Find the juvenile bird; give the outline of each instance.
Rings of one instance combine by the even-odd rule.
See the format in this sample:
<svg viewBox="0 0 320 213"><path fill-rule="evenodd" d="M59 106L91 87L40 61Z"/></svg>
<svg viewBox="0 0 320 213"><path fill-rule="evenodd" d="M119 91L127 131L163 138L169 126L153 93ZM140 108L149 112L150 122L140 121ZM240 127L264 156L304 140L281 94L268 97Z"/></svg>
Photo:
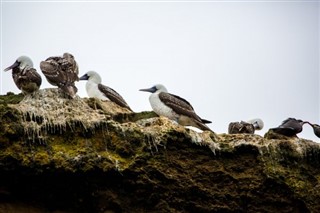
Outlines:
<svg viewBox="0 0 320 213"><path fill-rule="evenodd" d="M77 63L74 58L74 56L69 53L64 53L62 57L58 56L54 57L50 57L40 63L40 67L42 71L49 83L55 86L58 86L63 92L69 96L69 97L74 98L77 92L77 88L75 85L75 81L79 81L78 72L78 67Z"/></svg>
<svg viewBox="0 0 320 213"><path fill-rule="evenodd" d="M253 119L246 122L243 121L239 122L232 122L229 124L228 131L229 134L239 134L243 133L250 134L254 134L255 130L260 130L263 128L264 124L262 120L260 119Z"/></svg>
<svg viewBox="0 0 320 213"><path fill-rule="evenodd" d="M212 131L206 124L212 122L207 120L200 118L195 112L191 104L187 101L179 96L168 93L167 89L161 84L159 84L147 89L140 89L140 91L150 92L152 93L149 98L150 103L152 108L156 114L160 116L164 116L184 126L193 126L198 128L202 130L207 130Z"/></svg>
<svg viewBox="0 0 320 213"><path fill-rule="evenodd" d="M39 90L40 86L42 82L41 76L39 74L33 67L33 63L31 59L27 56L21 56L10 66L3 70L6 71L12 70L12 77L17 87L21 90L23 94L29 94Z"/></svg>

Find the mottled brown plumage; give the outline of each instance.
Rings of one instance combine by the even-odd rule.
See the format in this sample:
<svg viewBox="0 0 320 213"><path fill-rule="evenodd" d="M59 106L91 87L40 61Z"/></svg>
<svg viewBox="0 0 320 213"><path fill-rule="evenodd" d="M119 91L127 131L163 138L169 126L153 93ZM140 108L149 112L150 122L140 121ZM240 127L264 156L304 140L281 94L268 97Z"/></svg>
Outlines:
<svg viewBox="0 0 320 213"><path fill-rule="evenodd" d="M26 56L21 56L16 60L14 64L6 68L4 71L12 70L12 77L17 87L21 90L23 94L29 94L39 90L42 81L41 77L37 71L33 68L33 64L30 58Z"/></svg>
<svg viewBox="0 0 320 213"><path fill-rule="evenodd" d="M77 91L77 87L76 87L74 82L79 81L78 72L79 74L78 67L78 66L73 56L74 55L72 55L68 53L64 53L62 57L57 56L55 57L50 57L44 61L40 62L40 67L42 71L49 83L55 86L57 86L66 94L73 98L76 95Z"/></svg>
<svg viewBox="0 0 320 213"><path fill-rule="evenodd" d="M255 130L254 126L253 124L242 121L240 122L231 122L229 125L228 130L228 134L244 134L242 133L250 134L254 134Z"/></svg>

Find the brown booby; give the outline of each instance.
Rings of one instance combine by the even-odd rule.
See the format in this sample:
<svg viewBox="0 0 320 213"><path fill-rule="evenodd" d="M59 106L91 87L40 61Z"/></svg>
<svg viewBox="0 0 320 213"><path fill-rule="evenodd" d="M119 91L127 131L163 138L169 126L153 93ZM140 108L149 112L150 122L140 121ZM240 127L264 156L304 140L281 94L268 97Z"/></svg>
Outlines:
<svg viewBox="0 0 320 213"><path fill-rule="evenodd" d="M124 99L116 91L109 87L102 84L101 83L102 81L100 76L97 72L93 71L89 71L81 77L80 76L80 80L88 80L86 84L86 90L89 97L92 97L97 98L104 101L104 100L108 100L113 102L122 107L126 108L131 111L133 111L131 109Z"/></svg>
<svg viewBox="0 0 320 213"><path fill-rule="evenodd" d="M276 133L287 136L292 137L301 132L303 128L303 125L308 122L306 122L299 119L291 118L287 118L289 119L284 120L280 126L276 128L272 128L271 130L272 130Z"/></svg>
<svg viewBox="0 0 320 213"><path fill-rule="evenodd" d="M33 67L33 63L31 59L29 57L25 56L20 56L15 62L15 63L3 70L6 71L12 70L12 77L17 87L21 90L23 94L29 94L39 90L40 86L42 82L41 76L39 74Z"/></svg>
<svg viewBox="0 0 320 213"><path fill-rule="evenodd" d="M312 127L315 135L320 138L320 126L316 124L313 124L309 122L305 122L307 123Z"/></svg>
<svg viewBox="0 0 320 213"><path fill-rule="evenodd" d="M77 63L74 58L74 56L68 53L64 53L62 57L58 56L54 57L50 57L40 63L40 67L42 71L49 83L55 86L58 86L64 93L73 98L76 94L77 92L77 88L74 83L75 81L79 81L78 72L78 67Z"/></svg>
<svg viewBox="0 0 320 213"><path fill-rule="evenodd" d="M160 116L164 116L184 126L191 126L196 127L202 130L207 130L212 131L206 124L212 122L207 120L200 118L195 112L191 104L187 101L179 96L168 93L167 89L161 84L159 84L147 89L140 89L140 91L150 92L152 93L149 98L150 103L152 108L156 114Z"/></svg>

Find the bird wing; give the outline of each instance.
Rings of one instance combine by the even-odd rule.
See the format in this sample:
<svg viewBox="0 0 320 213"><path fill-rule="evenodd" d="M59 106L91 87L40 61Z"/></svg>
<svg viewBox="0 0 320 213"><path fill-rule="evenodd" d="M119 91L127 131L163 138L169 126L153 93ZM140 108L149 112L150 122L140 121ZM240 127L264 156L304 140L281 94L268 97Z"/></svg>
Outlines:
<svg viewBox="0 0 320 213"><path fill-rule="evenodd" d="M279 127L284 127L288 126L288 125L291 121L295 121L297 119L291 118L287 118L287 119L283 121Z"/></svg>
<svg viewBox="0 0 320 213"><path fill-rule="evenodd" d="M158 94L161 101L171 108L178 114L187 116L192 118L202 123L203 123L202 119L196 114L193 108L189 102L182 98L176 95L173 95L169 93L163 92L162 92Z"/></svg>
<svg viewBox="0 0 320 213"><path fill-rule="evenodd" d="M122 107L129 109L131 111L132 111L128 104L125 101L122 97L121 95L120 95L114 90L113 89L102 84L98 84L98 89L109 99L113 102Z"/></svg>
<svg viewBox="0 0 320 213"><path fill-rule="evenodd" d="M72 55L68 53L64 53L62 60L61 58L61 63L63 67L62 69L64 69L68 74L69 79L74 82L75 81L79 81L78 73L79 75L78 65L76 61L74 59L73 55Z"/></svg>
<svg viewBox="0 0 320 213"><path fill-rule="evenodd" d="M37 69L32 68L28 69L25 73L25 75L30 82L32 82L36 83L39 88L42 82L41 76L39 74L36 70Z"/></svg>
<svg viewBox="0 0 320 213"><path fill-rule="evenodd" d="M40 63L40 67L43 73L49 82L53 85L61 87L64 86L74 86L74 82L79 80L78 73L78 67L76 62L69 59L64 58L60 57L49 57L47 60Z"/></svg>
<svg viewBox="0 0 320 213"><path fill-rule="evenodd" d="M278 127L276 128L272 128L273 131L279 134L280 134L291 137L296 135L297 133L297 132L294 128L290 127Z"/></svg>
<svg viewBox="0 0 320 213"><path fill-rule="evenodd" d="M40 64L40 68L42 72L45 76L49 83L55 86L59 86L60 81L61 82L60 70L59 63L58 65L56 58L58 57L51 57L46 60L47 61L42 61Z"/></svg>

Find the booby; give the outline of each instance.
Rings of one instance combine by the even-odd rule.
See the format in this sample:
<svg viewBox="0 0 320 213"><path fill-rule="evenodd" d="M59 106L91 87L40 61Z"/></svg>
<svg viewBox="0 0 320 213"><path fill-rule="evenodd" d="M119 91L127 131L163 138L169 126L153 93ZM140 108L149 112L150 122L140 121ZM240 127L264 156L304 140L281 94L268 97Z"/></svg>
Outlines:
<svg viewBox="0 0 320 213"><path fill-rule="evenodd" d="M257 118L258 119L253 119L246 122L245 121L237 122L232 122L229 124L228 131L229 134L242 134L240 133L254 134L255 130L260 130L263 128L264 124L262 120Z"/></svg>
<svg viewBox="0 0 320 213"><path fill-rule="evenodd" d="M312 127L315 135L320 138L320 126L316 124L313 124L309 122L305 122L307 123Z"/></svg>
<svg viewBox="0 0 320 213"><path fill-rule="evenodd" d="M76 61L75 60L73 55L69 53L64 53L62 57L58 56L54 57L50 57L40 63L40 67L42 71L49 83L55 86L57 86L66 94L73 98L76 95L77 91L77 87L76 87L74 82L79 80L78 73L79 73L78 69L78 65Z"/></svg>
<svg viewBox="0 0 320 213"><path fill-rule="evenodd" d="M252 119L247 121L247 123L252 124L255 130L262 130L264 126L264 122L262 120L258 118L254 119Z"/></svg>
<svg viewBox="0 0 320 213"><path fill-rule="evenodd" d="M109 87L102 84L101 85L102 80L100 76L97 72L93 71L89 71L81 77L80 76L80 80L88 80L86 83L86 90L89 97L92 97L100 99L104 101L104 100L108 100L113 102L122 107L126 108L131 111L133 111L131 109L124 99L116 91Z"/></svg>
<svg viewBox="0 0 320 213"><path fill-rule="evenodd" d="M31 59L27 56L20 56L15 62L15 63L3 70L6 71L12 70L12 77L17 87L21 90L23 94L29 94L39 90L40 86L42 82L41 76L39 74L33 66L33 63Z"/></svg>
<svg viewBox="0 0 320 213"><path fill-rule="evenodd" d="M289 119L284 120L280 126L276 128L274 128L270 129L277 133L283 135L291 137L295 136L302 131L303 127L303 125L308 122L306 122L299 119L291 118L287 118Z"/></svg>
<svg viewBox="0 0 320 213"><path fill-rule="evenodd" d="M164 86L160 84L159 84L147 89L140 89L140 91L150 92L152 93L149 98L149 101L154 112L160 116L164 116L184 126L191 126L196 127L202 130L207 130L212 131L206 124L212 122L207 120L200 118L195 112L191 104L186 100L176 95L170 94Z"/></svg>

